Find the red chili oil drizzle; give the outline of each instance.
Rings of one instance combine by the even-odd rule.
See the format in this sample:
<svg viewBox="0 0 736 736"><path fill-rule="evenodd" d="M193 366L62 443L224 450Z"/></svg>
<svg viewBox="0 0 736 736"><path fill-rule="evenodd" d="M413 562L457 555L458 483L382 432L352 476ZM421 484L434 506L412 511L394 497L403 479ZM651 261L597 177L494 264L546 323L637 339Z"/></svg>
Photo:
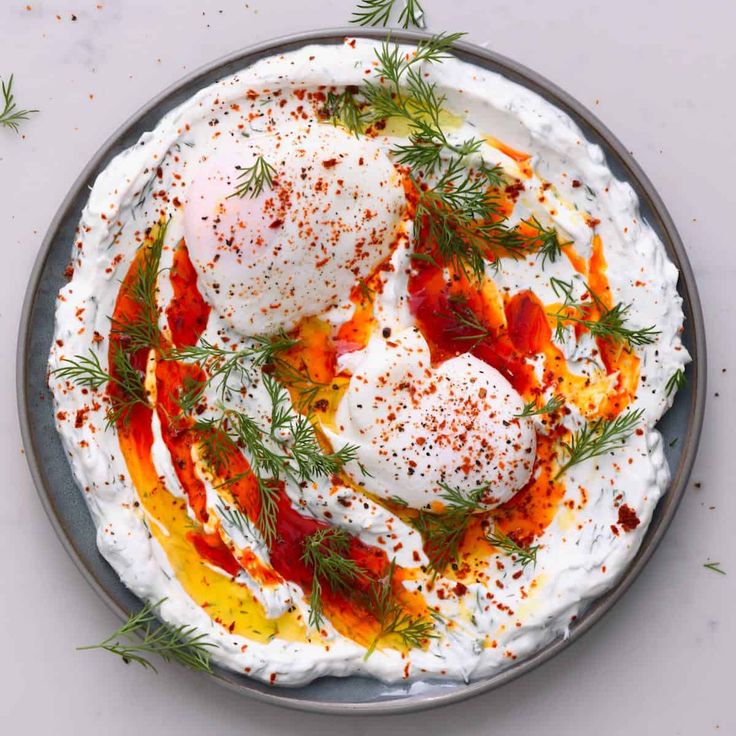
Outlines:
<svg viewBox="0 0 736 736"><path fill-rule="evenodd" d="M524 358L535 353L543 340L549 340L550 333L543 307L531 292L523 292L510 300L505 308L508 330L498 326L498 320L489 316L484 319L488 306L481 292L474 288L462 276L452 283L448 283L441 268L432 264L421 263L410 275L408 288L410 309L429 345L433 362L437 363L467 352L469 347L474 355L499 371L522 396L537 384L533 368ZM457 316L467 309L481 322L488 336L478 338L479 328L464 324Z"/></svg>
<svg viewBox="0 0 736 736"><path fill-rule="evenodd" d="M448 282L443 267L429 262L416 262L409 279L409 304L418 326L428 343L433 362L438 363L468 351L499 371L522 396L539 393L541 389L533 367L526 359L542 351L551 342L551 331L543 305L531 291L522 291L512 296L502 307L489 304L487 296L460 274ZM513 535L519 543L528 544L549 525L564 494L564 486L551 480L550 467L554 457L549 438L538 432L537 437L538 450L535 470L529 482L504 505L487 515L495 517L504 531ZM463 549L464 557L485 557L481 533L469 532ZM463 310L473 314L483 328L467 324L462 319ZM482 524L483 517L479 517L478 525ZM502 308L503 314L496 313Z"/></svg>
<svg viewBox="0 0 736 736"><path fill-rule="evenodd" d="M197 284L196 272L188 254L188 250L183 238L174 252L173 263L169 276L173 291L173 297L166 310L167 319L174 345L178 348L195 344L206 327L211 309L200 293Z"/></svg>
<svg viewBox="0 0 736 736"><path fill-rule="evenodd" d="M205 487L197 475L192 457L192 446L202 440L202 431L195 428L193 418L182 415L176 398L194 382L203 382L206 377L198 366L176 361L159 359L156 370L156 410L163 440L170 453L174 470L188 498L190 506L200 524L208 521ZM347 635L369 641L376 630L376 624L361 606L370 590L389 570L389 562L384 550L369 546L351 535L347 556L365 571L353 584L348 594L331 589L327 581L322 581L322 596L325 613ZM275 541L270 546L270 559L275 574L260 577L265 582L276 582L281 578L297 583L309 592L312 586L313 570L302 561L305 539L316 531L331 529L330 525L301 515L295 510L282 485L278 489ZM174 296L166 311L173 339L177 347L194 345L205 328L210 309L197 289L196 274L182 240L175 253L175 265L171 273ZM257 524L261 510L261 496L247 460L234 446L221 475L241 511ZM187 539L200 557L233 576L243 567L249 570L250 555L239 561L219 535L197 530L188 534ZM151 408L136 405L126 422L118 422L118 431L134 437L141 452L150 454L153 442ZM119 293L114 315L116 320L124 323L137 317L141 307L128 295L130 283L136 278L141 258L139 253L127 273ZM132 356L135 366L144 373L149 350L143 349ZM120 335L111 333L110 364L117 349L121 349ZM407 602L397 569L394 589L396 596Z"/></svg>

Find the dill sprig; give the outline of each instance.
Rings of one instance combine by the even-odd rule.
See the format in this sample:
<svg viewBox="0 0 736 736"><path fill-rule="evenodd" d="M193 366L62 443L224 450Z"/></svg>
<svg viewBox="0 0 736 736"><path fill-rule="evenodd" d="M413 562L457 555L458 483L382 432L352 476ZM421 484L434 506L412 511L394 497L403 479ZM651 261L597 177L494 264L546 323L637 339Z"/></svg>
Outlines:
<svg viewBox="0 0 736 736"><path fill-rule="evenodd" d="M113 353L113 364L116 376L112 382L119 387L120 395L113 395L110 407L106 415L106 428L114 427L120 420L126 425L130 419L131 413L136 404L149 407L148 396L145 386L143 373L133 365L130 353L123 349L119 348Z"/></svg>
<svg viewBox="0 0 736 736"><path fill-rule="evenodd" d="M443 130L440 121L446 99L445 95L437 93L436 84L427 81L414 65L426 57L426 50L420 55L419 48L416 55L408 60L401 54L397 46L385 43L377 53L379 63L377 74L390 82L388 86L367 81L363 86L363 94L370 107L367 114L372 121L397 117L406 121L410 129L409 143L396 146L392 150L398 162L428 174L434 172L448 153L461 160L479 151L483 143L481 139L471 138L459 143L452 143ZM430 58L437 55L432 48ZM444 58L446 52L442 51L439 58Z"/></svg>
<svg viewBox="0 0 736 736"><path fill-rule="evenodd" d="M473 514L481 509L481 500L488 486L480 486L466 493L443 483L439 483L443 490L439 497L447 504L445 510L441 513L422 510L412 522L413 526L421 533L424 540L425 551L429 560L429 568L433 573L432 577L444 573L448 566L456 564L459 558L461 544Z"/></svg>
<svg viewBox="0 0 736 736"><path fill-rule="evenodd" d="M613 343L624 344L630 347L652 344L660 331L655 329L654 325L645 328L631 329L626 324L631 306L620 302L609 309L598 295L586 284L586 289L591 299L591 303L584 303L576 300L573 296L573 281L568 282L552 277L549 282L557 297L565 297L562 305L556 312L547 314L556 319L555 338L559 341L563 340L569 323L578 324L586 328L592 335L609 341ZM585 310L594 305L599 314L598 319L594 320L572 314L570 310L576 311L580 314L585 314Z"/></svg>
<svg viewBox="0 0 736 736"><path fill-rule="evenodd" d="M463 297L458 297L454 299L451 296L450 303L449 316L454 323L446 330L453 334L453 339L459 341L466 341L470 344L468 349L472 351L479 344L485 339L491 335L491 331L483 324L479 318L466 302Z"/></svg>
<svg viewBox="0 0 736 736"><path fill-rule="evenodd" d="M327 585L332 591L345 593L350 591L354 582L365 574L365 570L347 555L350 548L350 536L346 531L338 528L319 529L304 539L303 550L301 558L302 562L313 570L313 576L310 600L310 625L317 629L321 625L323 608L322 601L322 584Z"/></svg>
<svg viewBox="0 0 736 736"><path fill-rule="evenodd" d="M545 228L534 215L529 218L522 221L525 225L533 230L532 240L537 247L537 258L541 257L541 263L543 270L547 260L553 263L562 255L562 247L569 244L569 242L560 242L559 235L554 225L547 228Z"/></svg>
<svg viewBox="0 0 736 736"><path fill-rule="evenodd" d="M584 425L573 433L568 441L562 443L563 452L565 461L556 474L555 479L559 477L571 467L592 458L606 454L619 448L625 443L641 420L643 415L643 409L637 409L618 416L613 419L597 419Z"/></svg>
<svg viewBox="0 0 736 736"><path fill-rule="evenodd" d="M398 162L410 168L412 178L419 196L415 212L415 233L427 232L443 261L479 281L484 276L486 261L498 262L499 257L505 255L520 256L534 245L545 259L555 259L561 246L554 228L545 228L533 217L527 224L534 230L532 234L507 225L490 190L503 184L504 176L501 167L490 166L481 158L473 171L465 164L470 157L478 158L484 143L482 139L473 137L458 142L448 137L441 124L446 97L439 92L436 84L427 80L419 69L421 63L442 61L462 34L441 34L418 44L414 55L408 55L396 44L386 41L376 52L378 81L365 81L361 91L367 105L362 114L370 122L399 117L409 126L408 142L394 147L391 151ZM414 254L429 260L432 254ZM431 186L427 182L427 177L436 177Z"/></svg>
<svg viewBox="0 0 736 736"><path fill-rule="evenodd" d="M220 500L217 504L217 509L220 516L231 526L237 529L244 537L252 536L253 530L250 520L242 511L235 507L224 503Z"/></svg>
<svg viewBox="0 0 736 736"><path fill-rule="evenodd" d="M193 670L211 673L210 649L217 647L216 643L208 641L205 634L196 634L196 627L184 625L174 627L159 621L155 612L166 599L165 598L154 604L146 603L138 613L132 615L121 627L100 643L88 646L78 647L79 650L101 649L121 657L125 663L135 662L145 668L157 671L154 665L147 657L152 654L159 655L165 662L176 661Z"/></svg>
<svg viewBox="0 0 736 736"><path fill-rule="evenodd" d="M494 202L488 195L486 177L467 171L461 161L454 159L432 189L423 190L417 185L421 193L416 206L414 226L417 233L426 227L431 240L436 246L443 261L451 264L465 275L478 281L484 276L486 260L490 257L496 258L501 255L520 254L525 245L500 222L494 221L496 210Z"/></svg>
<svg viewBox="0 0 736 736"><path fill-rule="evenodd" d="M120 420L127 420L134 405L148 406L148 399L142 374L132 364L128 353L120 349L115 351L113 360L116 376L104 369L97 354L90 349L87 355L79 355L61 360L62 366L52 371L51 374L59 378L68 380L79 386L99 391L103 386L111 384L118 387L121 396L114 396L106 417L107 426L113 426Z"/></svg>
<svg viewBox="0 0 736 736"><path fill-rule="evenodd" d="M719 574L726 575L726 571L720 568L720 562L708 562L703 564L703 567Z"/></svg>
<svg viewBox="0 0 736 736"><path fill-rule="evenodd" d="M597 320L593 320L575 317L571 315L553 315L563 322L571 322L585 326L594 337L603 338L615 343L625 343L631 346L640 346L654 343L656 335L661 334L653 325L645 328L635 329L628 328L625 324L631 305L624 305L618 302L612 309L605 308Z"/></svg>
<svg viewBox="0 0 736 736"><path fill-rule="evenodd" d="M536 400L533 399L524 404L522 411L514 416L518 418L522 418L545 414L549 414L554 412L561 408L564 404L564 398L560 395L554 395L543 406L537 406Z"/></svg>
<svg viewBox="0 0 736 736"><path fill-rule="evenodd" d="M364 26L375 26L380 25L385 27L388 23L396 0L361 0L349 22ZM404 0L404 6L398 18L398 22L406 29L411 26L418 28L424 28L424 11L418 0Z"/></svg>
<svg viewBox="0 0 736 736"><path fill-rule="evenodd" d="M357 447L347 444L333 452L326 452L321 445L311 418L297 413L292 409L286 389L273 377L263 372L262 379L271 403L270 426L264 427L254 418L234 409L224 408L218 417L197 420L192 427L198 433L204 459L216 473L221 472L240 447L246 450L251 469L258 483L261 505L258 525L268 545L275 541L278 492L277 482L285 478L296 483L307 482L338 473L344 465L357 457Z"/></svg>
<svg viewBox="0 0 736 736"><path fill-rule="evenodd" d="M2 94L3 102L3 109L0 113L0 125L19 133L20 123L23 121L28 120L30 115L40 111L33 109L17 109L13 91L14 75L11 75L7 83L0 79L0 90Z"/></svg>
<svg viewBox="0 0 736 736"><path fill-rule="evenodd" d="M520 546L515 540L500 530L496 529L485 536L488 542L502 551L507 555L511 557L514 562L521 565L524 570L530 564L536 565L539 545L524 547Z"/></svg>
<svg viewBox="0 0 736 736"><path fill-rule="evenodd" d="M234 410L225 410L219 417L197 420L192 427L197 433L203 459L216 474L223 471L237 452L240 444L248 450L250 468L257 485L260 503L257 525L268 547L276 541L278 508L278 479L288 467L289 457L270 446L267 440L268 434L250 417ZM240 474L219 485L228 485L236 482L245 476Z"/></svg>
<svg viewBox="0 0 736 736"><path fill-rule="evenodd" d="M118 390L113 396L106 418L107 427L115 426L119 421L127 422L134 405L148 406L148 397L145 389L143 373L133 365L133 355L140 350L159 347L161 343L156 296L157 279L160 272L160 260L169 221L157 225L156 234L151 243L146 245L135 273L126 287L126 292L138 307L137 315L124 321L112 319L111 334L117 335L119 343L113 351L112 364L114 372L104 370L96 353L90 350L88 355L79 355L61 360L65 365L55 370L52 374L72 381L78 385L98 390L107 384L116 386Z"/></svg>
<svg viewBox="0 0 736 736"><path fill-rule="evenodd" d="M80 386L98 390L109 382L116 382L114 378L102 367L98 355L90 349L88 355L78 355L73 358L63 358L60 362L67 364L50 372L58 378L69 380Z"/></svg>
<svg viewBox="0 0 736 736"><path fill-rule="evenodd" d="M678 368L668 380L665 387L667 396L671 395L673 391L676 392L682 389L686 385L687 381L684 370Z"/></svg>
<svg viewBox="0 0 736 736"><path fill-rule="evenodd" d="M340 124L352 133L357 137L363 132L364 126L363 114L353 92L349 89L345 89L342 93L338 94L332 92L328 92L325 104L325 115L332 121L333 125Z"/></svg>
<svg viewBox="0 0 736 736"><path fill-rule="evenodd" d="M160 271L160 262L170 219L156 226L155 236L150 243L143 246L144 250L135 273L126 288L126 292L138 307L137 313L133 319L128 317L124 320L111 319L112 326L111 333L119 336L121 345L127 352L132 353L145 349L157 348L161 347L161 335L158 323L157 284Z"/></svg>
<svg viewBox="0 0 736 736"><path fill-rule="evenodd" d="M251 343L243 348L235 350L231 348L219 348L201 337L197 345L174 349L164 356L168 360L195 362L208 374L207 385L216 384L218 392L223 399L230 394L232 378L243 381L250 380L248 372L251 367L258 368L274 361L276 355L298 344L298 341L290 338L283 331L273 335L251 337Z"/></svg>
<svg viewBox="0 0 736 736"><path fill-rule="evenodd" d="M424 11L418 0L405 0L404 8L400 14L398 20L402 27L406 29L412 26L421 29L425 27L424 16Z"/></svg>
<svg viewBox="0 0 736 736"><path fill-rule="evenodd" d="M263 192L266 187L271 188L273 184L273 178L276 173L276 169L264 159L263 155L259 155L251 166L245 167L235 167L241 172L237 178L240 182L233 193L228 196L228 198L236 196L242 198L248 195L252 198L258 197Z"/></svg>
<svg viewBox="0 0 736 736"><path fill-rule="evenodd" d="M409 615L396 599L393 592L395 568L395 559L392 559L386 575L380 580L373 583L370 589L370 608L379 622L379 631L366 652L365 659L369 658L376 648L381 639L390 636L398 636L406 647L413 648L421 647L427 639L437 638L433 622L423 618L416 618Z"/></svg>
<svg viewBox="0 0 736 736"><path fill-rule="evenodd" d="M275 375L281 384L295 391L298 396L296 407L299 411L305 412L310 409L320 391L326 389L330 384L318 381L311 376L308 366L303 363L300 369L280 357L276 357L272 360L275 370Z"/></svg>
<svg viewBox="0 0 736 736"><path fill-rule="evenodd" d="M206 382L198 380L189 375L185 375L182 381L182 385L174 399L180 410L178 419L190 413L200 404L203 399L206 386Z"/></svg>

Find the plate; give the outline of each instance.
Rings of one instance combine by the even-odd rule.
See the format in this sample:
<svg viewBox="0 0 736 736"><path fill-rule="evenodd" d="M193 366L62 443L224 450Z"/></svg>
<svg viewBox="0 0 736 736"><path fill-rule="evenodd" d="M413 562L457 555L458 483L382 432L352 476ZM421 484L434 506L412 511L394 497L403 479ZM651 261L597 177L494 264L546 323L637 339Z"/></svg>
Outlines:
<svg viewBox="0 0 736 736"><path fill-rule="evenodd" d="M326 677L299 688L275 688L219 668L210 676L224 686L267 702L296 709L329 713L391 713L415 711L456 702L503 685L537 667L580 638L613 607L647 563L668 528L685 491L699 441L705 401L706 365L704 324L694 278L681 241L666 208L642 170L612 133L577 101L538 74L502 56L467 43L456 44L457 57L499 73L541 95L573 118L590 141L601 146L613 175L630 183L639 197L642 215L657 233L680 272L679 291L684 301L685 325L683 342L693 357L686 387L678 392L675 404L657 426L663 434L673 481L660 502L638 552L616 586L592 604L571 628L568 638L555 640L528 658L499 673L467 683L419 682L390 685L354 675L346 678ZM56 295L63 284L78 221L91 184L115 155L134 144L143 132L153 129L161 117L201 88L264 57L292 50L311 43L340 44L347 35L385 40L387 31L340 28L290 36L258 44L199 69L150 101L113 134L84 169L60 207L45 238L33 270L22 313L17 356L17 384L21 430L31 473L46 511L59 538L85 578L121 619L140 608L142 603L127 590L97 550L95 529L83 498L76 485L55 427L51 395L46 384L47 360L53 333ZM391 31L392 40L414 43L429 36L421 32Z"/></svg>

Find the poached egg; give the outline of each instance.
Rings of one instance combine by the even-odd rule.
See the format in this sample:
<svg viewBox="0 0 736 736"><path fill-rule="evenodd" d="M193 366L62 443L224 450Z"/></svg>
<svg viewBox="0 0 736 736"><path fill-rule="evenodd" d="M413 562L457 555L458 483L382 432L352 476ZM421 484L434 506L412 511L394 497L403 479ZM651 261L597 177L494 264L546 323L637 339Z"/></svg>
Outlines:
<svg viewBox="0 0 736 736"><path fill-rule="evenodd" d="M355 481L362 482L375 494L388 498L398 498L413 508L436 508L447 485L466 494L481 486L487 487L481 500L484 508L492 508L506 501L526 484L532 474L536 450L536 435L531 420L517 416L524 409L521 397L501 373L471 354L463 354L432 367L427 342L416 328L407 328L393 337L374 336L365 350L349 355L352 378L335 414L335 431L327 434L335 444L350 443L357 447L357 460L346 467Z"/></svg>
<svg viewBox="0 0 736 736"><path fill-rule="evenodd" d="M405 196L400 176L381 145L365 137L357 139L336 126L314 123L266 135L224 139L200 165L192 180L184 210L185 238L210 304L242 336L269 333L294 327L300 320L346 301L354 285L370 276L391 251L405 220ZM272 169L271 184L266 183L257 196L253 190L235 194L260 156Z"/></svg>

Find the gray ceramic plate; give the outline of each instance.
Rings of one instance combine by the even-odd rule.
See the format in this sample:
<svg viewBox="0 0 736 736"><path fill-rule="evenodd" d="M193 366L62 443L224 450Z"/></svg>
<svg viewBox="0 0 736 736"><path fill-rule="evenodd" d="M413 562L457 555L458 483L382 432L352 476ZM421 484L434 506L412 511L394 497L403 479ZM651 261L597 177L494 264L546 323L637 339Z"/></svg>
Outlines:
<svg viewBox="0 0 736 736"><path fill-rule="evenodd" d="M671 487L659 505L638 554L616 587L597 601L578 619L567 639L554 641L535 655L496 675L466 684L433 682L390 686L366 678L323 678L303 688L283 689L270 687L224 670L215 671L214 678L223 685L267 702L298 709L334 713L381 713L413 711L455 702L500 686L542 664L576 640L613 607L650 558L672 520L685 489L698 444L703 417L706 368L704 326L694 278L683 247L670 216L648 179L620 142L583 106L539 75L502 56L462 42L455 51L460 58L498 72L545 97L575 120L589 140L602 146L614 175L632 184L640 200L643 215L655 229L681 273L679 287L683 299L686 319L683 341L695 359L688 369L688 382L659 426L664 436L673 477ZM54 425L50 393L46 384L47 358L52 337L56 294L65 281L63 271L69 260L75 230L93 180L115 155L133 144L144 131L152 130L162 116L201 88L262 58L310 43L339 44L346 35L357 35L356 27L308 33L263 43L212 63L180 81L147 104L113 134L82 172L56 215L41 248L26 295L20 329L17 362L19 409L23 438L30 469L45 508L56 532L79 569L108 605L123 618L141 606L140 601L127 590L96 549L94 526L74 481ZM426 36L420 33L391 32L395 40L414 42ZM369 30L358 34L373 38L385 38L385 32Z"/></svg>

